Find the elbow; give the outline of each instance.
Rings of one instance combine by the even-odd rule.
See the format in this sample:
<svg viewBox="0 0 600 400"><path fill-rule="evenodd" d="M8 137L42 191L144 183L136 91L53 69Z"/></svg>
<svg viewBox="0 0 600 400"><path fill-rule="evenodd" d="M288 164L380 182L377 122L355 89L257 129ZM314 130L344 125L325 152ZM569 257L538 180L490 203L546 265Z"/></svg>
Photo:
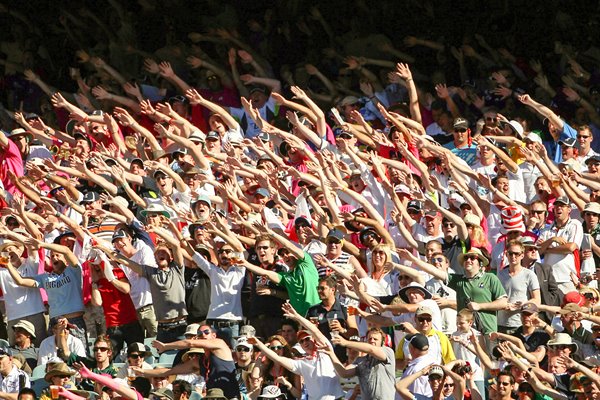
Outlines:
<svg viewBox="0 0 600 400"><path fill-rule="evenodd" d="M574 253L578 248L577 244L575 243L569 243L568 246L569 249L569 253Z"/></svg>

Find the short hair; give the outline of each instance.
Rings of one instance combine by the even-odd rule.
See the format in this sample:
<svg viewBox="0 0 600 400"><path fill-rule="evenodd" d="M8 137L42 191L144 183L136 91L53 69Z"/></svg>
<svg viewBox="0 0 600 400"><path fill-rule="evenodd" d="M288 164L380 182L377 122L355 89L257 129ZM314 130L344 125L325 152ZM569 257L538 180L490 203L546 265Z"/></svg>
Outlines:
<svg viewBox="0 0 600 400"><path fill-rule="evenodd" d="M330 276L326 276L319 278L319 283L323 282L329 287L335 290L337 283L336 279L334 275L328 275Z"/></svg>
<svg viewBox="0 0 600 400"><path fill-rule="evenodd" d="M281 326L287 325L292 327L296 332L299 330L299 326L297 322L293 320L289 319L284 319L281 324Z"/></svg>
<svg viewBox="0 0 600 400"><path fill-rule="evenodd" d="M99 335L94 342L94 347L99 343L106 343L108 348L109 348L109 351L113 352L113 345L111 339L106 335Z"/></svg>
<svg viewBox="0 0 600 400"><path fill-rule="evenodd" d="M434 244L438 245L441 250L442 246L442 245L440 241L436 239L432 239L434 240L431 240L427 242L425 247L429 246L430 244Z"/></svg>
<svg viewBox="0 0 600 400"><path fill-rule="evenodd" d="M20 400L23 395L31 395L35 400L37 397L36 391L31 388L26 388L28 387L24 388L23 388L19 391L17 399L19 399Z"/></svg>
<svg viewBox="0 0 600 400"><path fill-rule="evenodd" d="M522 252L524 249L524 245L521 240L517 239L512 239L514 240L511 240L507 243L506 248L508 248L512 246L516 246L520 248Z"/></svg>
<svg viewBox="0 0 600 400"><path fill-rule="evenodd" d="M147 378L141 377L137 377L131 382L131 386L142 395L143 398L148 398L150 394L152 387L149 379Z"/></svg>
<svg viewBox="0 0 600 400"><path fill-rule="evenodd" d="M175 389L175 385L179 385L181 393L185 393L189 396L192 392L192 388L191 383L185 380L181 379L177 379L172 382L173 389L174 387Z"/></svg>
<svg viewBox="0 0 600 400"><path fill-rule="evenodd" d="M447 256L446 256L441 252L436 252L431 255L434 257L441 257L446 261L444 262L449 263L449 260Z"/></svg>
<svg viewBox="0 0 600 400"><path fill-rule="evenodd" d="M503 370L504 371L500 371L497 376L497 380L499 383L499 379L501 376L505 376L509 377L509 378L511 385L513 385L515 384L515 380L513 376L510 372Z"/></svg>
<svg viewBox="0 0 600 400"><path fill-rule="evenodd" d="M535 204L539 204L542 205L546 213L547 211L547 207L546 203L541 200L533 200L529 205L530 210ZM543 177L544 176L540 177L543 178Z"/></svg>
<svg viewBox="0 0 600 400"><path fill-rule="evenodd" d="M269 243L269 247L273 248L277 247L277 243L272 237L272 236L265 234L264 234L257 236L255 239L255 248L257 244L262 241L268 241Z"/></svg>
<svg viewBox="0 0 600 400"><path fill-rule="evenodd" d="M463 318L470 322L474 320L474 315L472 311L467 308L462 308L457 314L457 319L462 317Z"/></svg>
<svg viewBox="0 0 600 400"><path fill-rule="evenodd" d="M382 347L385 342L387 335L381 328L377 327L371 327L367 332L367 336L372 333L377 333L381 335L381 345Z"/></svg>

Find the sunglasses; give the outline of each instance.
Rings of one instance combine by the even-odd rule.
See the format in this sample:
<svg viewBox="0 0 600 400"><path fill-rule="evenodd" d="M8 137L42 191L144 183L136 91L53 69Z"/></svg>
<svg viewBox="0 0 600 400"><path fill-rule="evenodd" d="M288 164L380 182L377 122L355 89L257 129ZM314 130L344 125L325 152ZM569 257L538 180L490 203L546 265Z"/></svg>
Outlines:
<svg viewBox="0 0 600 400"><path fill-rule="evenodd" d="M341 241L334 239L329 239L327 242L327 244L340 244L341 242Z"/></svg>
<svg viewBox="0 0 600 400"><path fill-rule="evenodd" d="M236 346L236 352L242 352L247 353L245 352L250 352L250 349L246 347L242 346L238 346L237 348Z"/></svg>
<svg viewBox="0 0 600 400"><path fill-rule="evenodd" d="M457 133L464 133L468 130L466 129L454 129L454 132Z"/></svg>
<svg viewBox="0 0 600 400"><path fill-rule="evenodd" d="M478 260L478 257L474 255L466 255L465 257L464 255L464 260Z"/></svg>
<svg viewBox="0 0 600 400"><path fill-rule="evenodd" d="M58 375L54 376L57 377L61 379L70 378L70 376L68 375Z"/></svg>
<svg viewBox="0 0 600 400"><path fill-rule="evenodd" d="M456 226L455 225L454 223L447 222L443 224L444 227L448 227L452 228Z"/></svg>
<svg viewBox="0 0 600 400"><path fill-rule="evenodd" d="M455 386L454 383L447 383L442 386L445 388L453 387Z"/></svg>
<svg viewBox="0 0 600 400"><path fill-rule="evenodd" d="M231 249L221 249L216 253L220 254L224 253L228 254L233 253L233 250Z"/></svg>
<svg viewBox="0 0 600 400"><path fill-rule="evenodd" d="M99 351L101 352L105 352L109 351L109 348L105 347L94 347L93 350L95 352Z"/></svg>
<svg viewBox="0 0 600 400"><path fill-rule="evenodd" d="M302 339L298 342L303 343L304 343L308 341L312 341L312 339L309 335L308 337L306 337Z"/></svg>
<svg viewBox="0 0 600 400"><path fill-rule="evenodd" d="M509 386L512 384L509 382L498 382L499 385L504 386Z"/></svg>
<svg viewBox="0 0 600 400"><path fill-rule="evenodd" d="M270 349L274 351L277 351L282 349L285 347L283 346L269 346L269 350Z"/></svg>
<svg viewBox="0 0 600 400"><path fill-rule="evenodd" d="M576 135L577 139L586 139L591 137L592 136L584 135L577 135L577 137Z"/></svg>
<svg viewBox="0 0 600 400"><path fill-rule="evenodd" d="M546 212L545 210L531 210L531 213L536 214L542 214Z"/></svg>
<svg viewBox="0 0 600 400"><path fill-rule="evenodd" d="M417 320L419 322L430 322L432 321L432 317L418 317Z"/></svg>
<svg viewBox="0 0 600 400"><path fill-rule="evenodd" d="M433 260L431 261L436 262L444 262L444 258L442 257L435 257L431 259Z"/></svg>
<svg viewBox="0 0 600 400"><path fill-rule="evenodd" d="M139 354L131 354L126 357L134 359L138 359L142 356Z"/></svg>
<svg viewBox="0 0 600 400"><path fill-rule="evenodd" d="M198 335L202 334L207 335L211 333L211 330L209 329L205 329L203 330L198 330L197 333Z"/></svg>
<svg viewBox="0 0 600 400"><path fill-rule="evenodd" d="M523 254L522 252L517 252L509 251L506 253L510 256L519 256Z"/></svg>
<svg viewBox="0 0 600 400"><path fill-rule="evenodd" d="M486 117L485 120L488 121L495 121L493 122L497 121L497 118L495 117Z"/></svg>

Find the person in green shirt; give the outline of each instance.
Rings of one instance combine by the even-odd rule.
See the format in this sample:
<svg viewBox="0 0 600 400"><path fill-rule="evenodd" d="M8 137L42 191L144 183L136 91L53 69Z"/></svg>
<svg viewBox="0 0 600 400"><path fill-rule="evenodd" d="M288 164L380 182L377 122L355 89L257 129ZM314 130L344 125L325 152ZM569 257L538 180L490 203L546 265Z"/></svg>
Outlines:
<svg viewBox="0 0 600 400"><path fill-rule="evenodd" d="M445 282L448 286L456 291L457 309L467 308L476 313L475 322L476 328L485 334L497 331L497 311L507 308L508 297L499 279L493 274L483 271L489 262L479 249L472 247L469 251L459 256L459 261L463 266L465 275L449 274L445 271L425 263L417 265L422 270Z"/></svg>
<svg viewBox="0 0 600 400"><path fill-rule="evenodd" d="M250 271L257 275L265 276L274 283L284 286L287 290L290 302L296 311L304 316L310 307L320 302L317 290L319 279L318 273L310 255L288 239L261 223L255 223L253 225L264 233L269 235L281 245L288 255L283 257L291 271L287 272L276 272L267 270L245 261L244 266Z"/></svg>

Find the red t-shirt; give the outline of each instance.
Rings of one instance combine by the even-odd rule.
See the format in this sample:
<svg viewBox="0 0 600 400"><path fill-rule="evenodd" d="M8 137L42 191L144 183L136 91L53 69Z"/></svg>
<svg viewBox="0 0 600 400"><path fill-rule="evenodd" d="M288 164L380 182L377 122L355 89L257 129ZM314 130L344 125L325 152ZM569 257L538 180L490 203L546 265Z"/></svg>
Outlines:
<svg viewBox="0 0 600 400"><path fill-rule="evenodd" d="M107 327L112 327L132 323L138 320L136 310L129 294L126 294L116 289L105 277L96 282L102 299L102 305ZM114 275L117 280L125 279L125 273L120 269L116 268L112 270ZM104 268L103 262L101 267Z"/></svg>

